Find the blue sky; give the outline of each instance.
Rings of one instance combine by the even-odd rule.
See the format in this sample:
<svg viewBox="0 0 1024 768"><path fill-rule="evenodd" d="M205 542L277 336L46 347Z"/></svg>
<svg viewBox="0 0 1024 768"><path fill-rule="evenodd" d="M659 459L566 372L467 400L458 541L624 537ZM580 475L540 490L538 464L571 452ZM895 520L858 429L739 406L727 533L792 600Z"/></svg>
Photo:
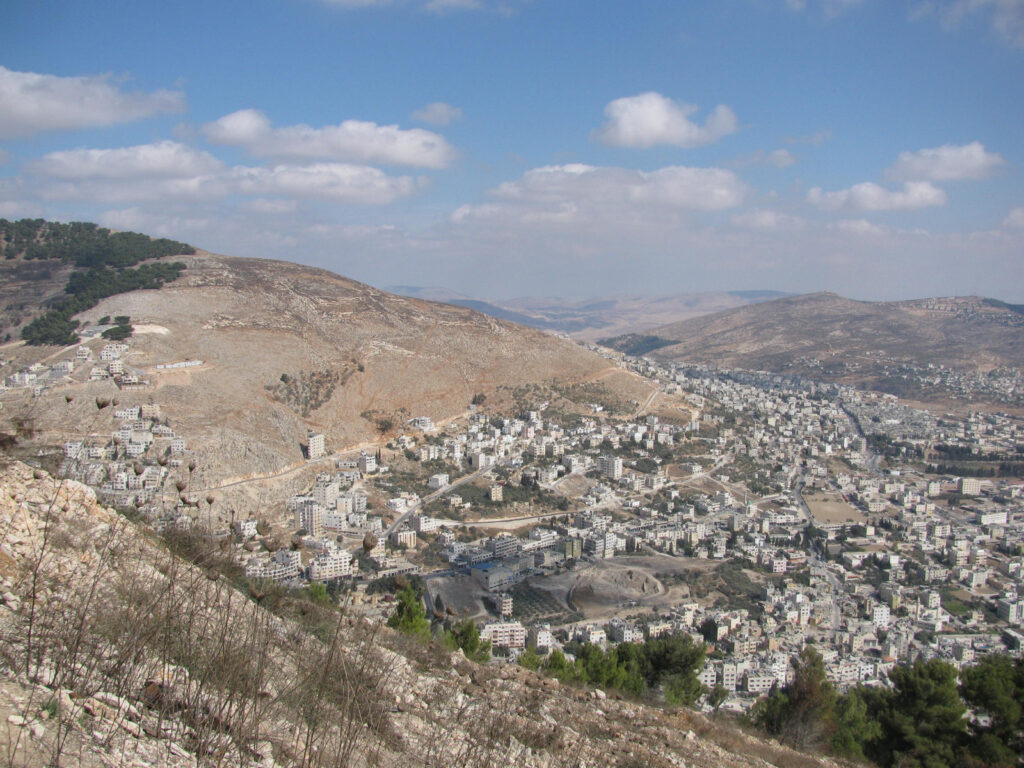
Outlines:
<svg viewBox="0 0 1024 768"><path fill-rule="evenodd" d="M720 0L714 3L584 0L250 0L246 3L7 0L0 36L0 216L84 220L181 239L216 252L308 262L375 285L443 286L477 296L652 294L738 289L829 290L863 300L977 294L1024 303L1024 0Z"/></svg>

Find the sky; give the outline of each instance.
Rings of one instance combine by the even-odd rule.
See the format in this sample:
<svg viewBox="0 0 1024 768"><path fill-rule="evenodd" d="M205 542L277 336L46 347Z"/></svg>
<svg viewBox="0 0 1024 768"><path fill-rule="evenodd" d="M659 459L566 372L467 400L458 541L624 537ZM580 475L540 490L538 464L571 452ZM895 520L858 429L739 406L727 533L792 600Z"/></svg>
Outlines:
<svg viewBox="0 0 1024 768"><path fill-rule="evenodd" d="M216 253L298 261L376 285L441 286L473 297L655 295L724 290L833 291L854 299L879 300L977 294L1024 304L1024 0L627 0L257 0L210 2L7 0L0 32L0 217L80 220L182 240Z"/></svg>

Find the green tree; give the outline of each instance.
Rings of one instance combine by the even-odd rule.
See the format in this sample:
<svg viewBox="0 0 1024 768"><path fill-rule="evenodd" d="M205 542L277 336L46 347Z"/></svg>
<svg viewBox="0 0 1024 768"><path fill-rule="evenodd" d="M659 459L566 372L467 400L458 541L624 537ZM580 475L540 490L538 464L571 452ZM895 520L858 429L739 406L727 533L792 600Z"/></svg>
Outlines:
<svg viewBox="0 0 1024 768"><path fill-rule="evenodd" d="M426 613L421 600L410 584L397 593L397 602L395 611L387 622L388 626L406 634L417 636L427 640L430 636L430 623L426 617Z"/></svg>
<svg viewBox="0 0 1024 768"><path fill-rule="evenodd" d="M945 768L954 764L959 750L965 741L967 726L964 716L966 709L959 696L956 683L957 671L952 665L937 659L926 661L917 660L913 665L895 667L890 673L892 689L874 692L867 702L869 711L879 722L882 736L876 741L866 745L865 754L883 766L899 766L903 768Z"/></svg>
<svg viewBox="0 0 1024 768"><path fill-rule="evenodd" d="M767 697L757 703L751 713L753 721L761 727L795 749L804 750L821 746L829 740L835 727L834 713L835 693L832 686L826 678L823 659L812 646L805 646L797 657L790 660L794 671L793 681L782 688L774 687Z"/></svg>
<svg viewBox="0 0 1024 768"><path fill-rule="evenodd" d="M880 724L870 715L862 688L854 688L844 695L837 698L835 706L835 728L831 745L834 754L856 760L865 760L866 756L864 749L865 745L878 740L882 734Z"/></svg>
<svg viewBox="0 0 1024 768"><path fill-rule="evenodd" d="M471 619L466 619L452 627L448 635L449 646L461 649L464 653L467 659L480 663L484 663L490 659L491 641L481 640L476 624Z"/></svg>
<svg viewBox="0 0 1024 768"><path fill-rule="evenodd" d="M133 326L129 324L130 325L117 325L102 332L101 336L106 339L114 341L119 341L128 338L133 334L134 330Z"/></svg>
<svg viewBox="0 0 1024 768"><path fill-rule="evenodd" d="M976 665L962 670L960 692L964 701L977 712L987 716L988 724L982 719L975 720L971 727L973 737L968 748L971 755L989 765L1017 766L1019 756L1024 754L1024 660L1013 660L1004 654L993 654L983 657Z"/></svg>
<svg viewBox="0 0 1024 768"><path fill-rule="evenodd" d="M533 647L527 647L519 657L519 664L524 667L531 670L536 670L540 669L543 660Z"/></svg>
<svg viewBox="0 0 1024 768"><path fill-rule="evenodd" d="M723 702L729 697L729 691L725 687L716 684L707 694L707 701L709 705L716 713Z"/></svg>

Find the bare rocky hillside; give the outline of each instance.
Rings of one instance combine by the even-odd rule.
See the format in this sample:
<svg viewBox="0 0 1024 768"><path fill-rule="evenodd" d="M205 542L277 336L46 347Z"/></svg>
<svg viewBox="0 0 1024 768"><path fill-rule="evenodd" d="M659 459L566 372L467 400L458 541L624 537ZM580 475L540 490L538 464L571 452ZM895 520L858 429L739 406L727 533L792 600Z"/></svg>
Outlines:
<svg viewBox="0 0 1024 768"><path fill-rule="evenodd" d="M984 374L1000 367L1024 367L1024 308L978 297L941 298L899 302L866 302L850 300L829 292L774 300L661 326L646 332L644 336L622 337L603 342L623 351L634 348L661 360L702 362L718 366L798 373L855 384L898 386L896 379L907 373L898 367L904 363L913 367L941 366Z"/></svg>
<svg viewBox="0 0 1024 768"><path fill-rule="evenodd" d="M221 569L217 546L192 548L191 563L174 555L159 538L96 502L91 489L9 461L0 470L0 761L11 768L35 766L275 766L314 767L519 766L542 768L598 766L770 766L807 768L829 764L744 735L730 725L683 710L663 710L611 697L598 691L566 687L516 666L483 666L329 608L300 622L267 610L269 594L237 592Z"/></svg>
<svg viewBox="0 0 1024 768"><path fill-rule="evenodd" d="M121 393L111 382L85 383L69 388L56 387L25 406L7 408L3 418L27 418L35 430L57 442L90 433L93 397L117 397L123 402L158 402L176 432L187 437L204 485L217 486L254 475L275 475L302 465L307 429L325 434L328 451L355 446L394 432L414 416L430 416L436 423L466 412L475 393L486 394L489 408L500 403L501 394L523 385L552 381L567 383L591 379L610 367L608 362L572 343L535 330L497 320L464 308L396 296L318 269L282 262L200 254L174 258L188 265L181 278L159 290L142 290L107 298L78 318L94 321L103 316L129 315L136 330L124 363L152 382L152 387ZM58 358L53 348L8 347L4 353L14 358L9 371L34 360ZM285 478L293 483L275 495L291 493L311 479L300 472ZM191 360L202 364L170 370L159 366ZM104 343L98 339L90 343L97 353Z"/></svg>

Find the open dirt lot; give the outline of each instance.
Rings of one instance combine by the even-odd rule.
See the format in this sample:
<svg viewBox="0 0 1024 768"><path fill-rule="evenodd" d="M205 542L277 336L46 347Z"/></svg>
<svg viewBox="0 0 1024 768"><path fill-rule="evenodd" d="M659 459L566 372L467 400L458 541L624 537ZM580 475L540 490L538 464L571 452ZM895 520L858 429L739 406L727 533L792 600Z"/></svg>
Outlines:
<svg viewBox="0 0 1024 768"><path fill-rule="evenodd" d="M813 493L815 494L805 493L804 498L815 520L824 523L862 522L867 519L862 512L844 501L839 494Z"/></svg>
<svg viewBox="0 0 1024 768"><path fill-rule="evenodd" d="M678 558L658 554L652 555L621 556L584 565L576 570L532 582L538 587L549 590L560 600L575 608L589 620L605 620L618 616L626 616L648 611L664 609L689 599L689 588L684 584L667 586L657 577L658 573L679 573L684 571L714 568L719 563L686 558Z"/></svg>

